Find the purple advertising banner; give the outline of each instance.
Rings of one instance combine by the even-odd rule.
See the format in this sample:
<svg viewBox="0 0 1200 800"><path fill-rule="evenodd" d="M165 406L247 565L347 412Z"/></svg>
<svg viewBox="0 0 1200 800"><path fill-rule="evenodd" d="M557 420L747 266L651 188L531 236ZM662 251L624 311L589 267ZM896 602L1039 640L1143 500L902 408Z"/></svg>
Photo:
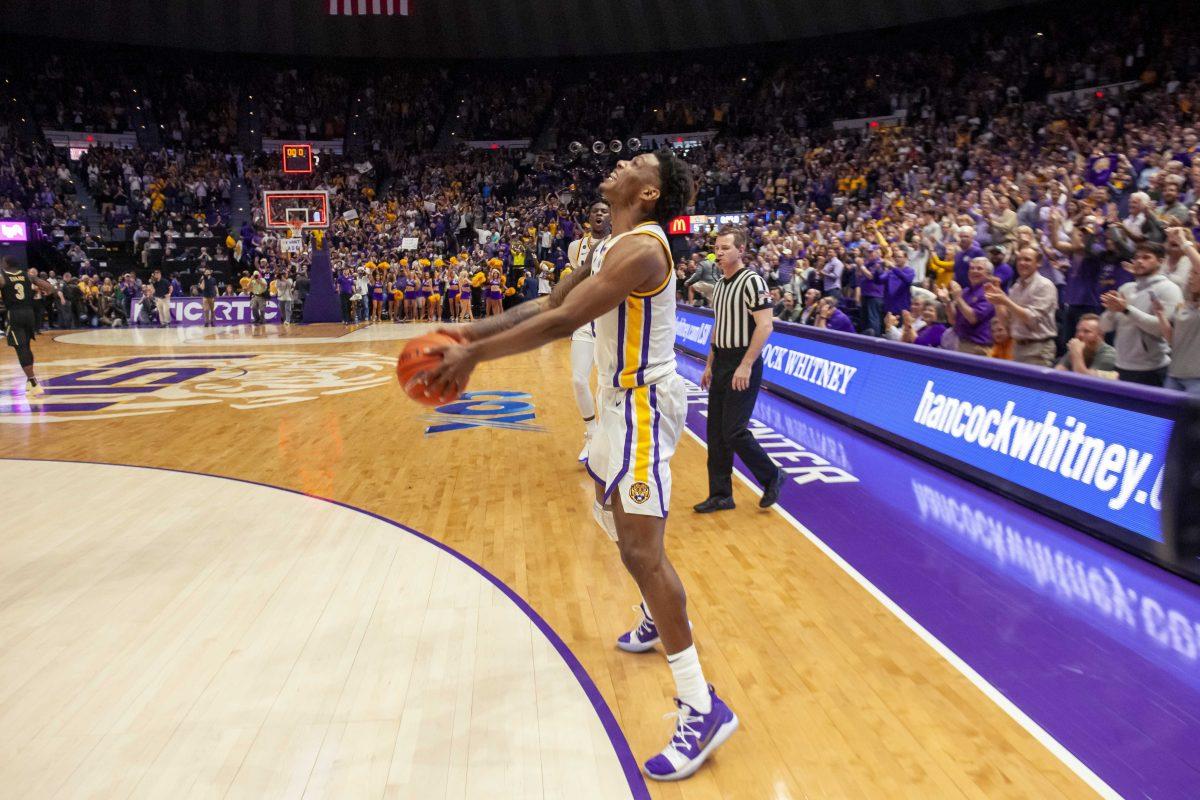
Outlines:
<svg viewBox="0 0 1200 800"><path fill-rule="evenodd" d="M252 324L251 298L247 296L215 298L214 311L214 320L217 325ZM184 325L200 325L204 322L202 297L179 296L170 298L172 323ZM276 300L269 299L264 309L264 318L266 323L280 323L280 309ZM131 305L130 322L136 325L139 308L139 301L133 301Z"/></svg>
<svg viewBox="0 0 1200 800"><path fill-rule="evenodd" d="M23 221L5 219L0 221L0 242L11 243L19 243L28 241L28 232L27 223Z"/></svg>

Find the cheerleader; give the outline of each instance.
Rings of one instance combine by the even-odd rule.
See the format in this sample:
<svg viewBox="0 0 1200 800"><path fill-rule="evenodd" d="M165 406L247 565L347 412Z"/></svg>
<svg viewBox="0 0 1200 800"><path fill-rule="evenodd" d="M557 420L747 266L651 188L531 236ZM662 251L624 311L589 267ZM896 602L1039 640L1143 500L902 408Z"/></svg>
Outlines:
<svg viewBox="0 0 1200 800"><path fill-rule="evenodd" d="M486 306L486 316L490 317L496 315L503 313L503 307L502 303L503 293L503 283L501 274L498 269L493 268L489 274L487 283Z"/></svg>
<svg viewBox="0 0 1200 800"><path fill-rule="evenodd" d="M426 321L430 323L436 323L440 322L442 305L441 283L437 274L427 277L424 290L428 291L428 295L426 305Z"/></svg>
<svg viewBox="0 0 1200 800"><path fill-rule="evenodd" d="M426 298L424 278L422 280L420 267L413 270L413 315L412 320L417 323L425 318L425 296Z"/></svg>
<svg viewBox="0 0 1200 800"><path fill-rule="evenodd" d="M385 300L385 290L386 284L384 271L377 269L372 277L371 292L370 321L374 323L380 323L382 320L382 311Z"/></svg>
<svg viewBox="0 0 1200 800"><path fill-rule="evenodd" d="M408 270L401 270L401 280L404 284L404 322L409 323L413 320L413 316L416 306L416 288L413 282L412 272Z"/></svg>
<svg viewBox="0 0 1200 800"><path fill-rule="evenodd" d="M405 283L402 270L397 269L390 272L391 282L391 300L389 310L389 316L393 323L399 323L401 320L402 305L404 301L404 289Z"/></svg>
<svg viewBox="0 0 1200 800"><path fill-rule="evenodd" d="M463 270L459 272L458 281L458 293L456 298L452 298L452 301L457 303L457 321L462 322L469 322L473 321L473 316L471 306L471 285L469 276L467 270Z"/></svg>
<svg viewBox="0 0 1200 800"><path fill-rule="evenodd" d="M457 308L459 289L459 279L458 274L448 267L444 274L446 290L445 295L447 302L447 316L450 321L456 321L457 317Z"/></svg>

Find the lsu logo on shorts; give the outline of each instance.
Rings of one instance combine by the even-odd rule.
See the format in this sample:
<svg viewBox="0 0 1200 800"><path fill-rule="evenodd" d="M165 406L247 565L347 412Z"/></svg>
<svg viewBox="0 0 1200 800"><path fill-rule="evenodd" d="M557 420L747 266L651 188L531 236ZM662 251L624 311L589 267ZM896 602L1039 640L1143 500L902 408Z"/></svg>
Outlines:
<svg viewBox="0 0 1200 800"><path fill-rule="evenodd" d="M650 498L651 494L649 485L644 482L635 482L630 486L629 493L629 498L634 502L640 505L646 503Z"/></svg>

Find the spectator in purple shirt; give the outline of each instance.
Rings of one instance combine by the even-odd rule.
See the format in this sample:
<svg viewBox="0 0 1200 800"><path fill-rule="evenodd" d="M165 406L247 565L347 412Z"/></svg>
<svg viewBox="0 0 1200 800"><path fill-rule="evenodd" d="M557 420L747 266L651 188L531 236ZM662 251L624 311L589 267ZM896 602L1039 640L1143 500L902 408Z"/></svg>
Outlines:
<svg viewBox="0 0 1200 800"><path fill-rule="evenodd" d="M898 315L911 308L911 287L915 278L914 269L908 266L898 266L890 262L885 262L887 268L884 278L884 308L886 312Z"/></svg>
<svg viewBox="0 0 1200 800"><path fill-rule="evenodd" d="M820 301L820 308L817 315L816 326L828 329L854 333L855 329L849 317L837 307L837 299L827 296Z"/></svg>
<svg viewBox="0 0 1200 800"><path fill-rule="evenodd" d="M902 313L904 323L901 337L902 341L928 347L941 347L942 336L947 328L945 307L939 303L927 302L921 307L921 314L920 327L911 313Z"/></svg>
<svg viewBox="0 0 1200 800"><path fill-rule="evenodd" d="M861 325L863 333L870 336L879 336L882 330L883 300L886 279L884 264L875 252L871 252L865 262L856 263L861 301Z"/></svg>
<svg viewBox="0 0 1200 800"><path fill-rule="evenodd" d="M841 293L842 276L844 269L844 264L835 253L821 268L821 274L823 278L824 287L824 291L827 296L839 297Z"/></svg>
<svg viewBox="0 0 1200 800"><path fill-rule="evenodd" d="M1006 248L1000 245L989 246L987 255L993 266L993 274L1000 282L1002 289L1007 292L1011 286L1015 275L1015 271L1012 265L1005 261Z"/></svg>
<svg viewBox="0 0 1200 800"><path fill-rule="evenodd" d="M992 343L991 320L995 313L995 309L985 296L985 285L992 275L992 264L986 257L980 256L970 260L968 271L968 285L964 288L957 281L952 282L948 293L944 288L939 290L938 297L947 307L947 312L959 341L958 351L980 355L986 355Z"/></svg>
<svg viewBox="0 0 1200 800"><path fill-rule="evenodd" d="M352 310L351 298L354 293L354 279L349 268L344 268L337 277L337 282L342 313L342 320L344 325L349 325L351 322L351 308Z"/></svg>
<svg viewBox="0 0 1200 800"><path fill-rule="evenodd" d="M969 265L973 259L985 256L983 250L975 240L976 230L970 226L964 225L957 228L956 235L958 250L954 258L954 281L961 286L967 286Z"/></svg>

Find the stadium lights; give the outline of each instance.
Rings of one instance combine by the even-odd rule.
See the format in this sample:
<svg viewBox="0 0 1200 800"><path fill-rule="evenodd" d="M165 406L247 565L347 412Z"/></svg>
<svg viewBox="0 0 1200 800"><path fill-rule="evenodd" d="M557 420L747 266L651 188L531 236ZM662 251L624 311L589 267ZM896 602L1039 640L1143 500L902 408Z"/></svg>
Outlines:
<svg viewBox="0 0 1200 800"><path fill-rule="evenodd" d="M594 141L590 150L597 156L607 153L618 154L625 150L632 152L636 152L642 149L642 141L636 137L632 137L623 142L618 139L613 139L607 144L599 140ZM573 141L568 146L568 152L573 156L578 156L586 151L586 146L578 141Z"/></svg>

